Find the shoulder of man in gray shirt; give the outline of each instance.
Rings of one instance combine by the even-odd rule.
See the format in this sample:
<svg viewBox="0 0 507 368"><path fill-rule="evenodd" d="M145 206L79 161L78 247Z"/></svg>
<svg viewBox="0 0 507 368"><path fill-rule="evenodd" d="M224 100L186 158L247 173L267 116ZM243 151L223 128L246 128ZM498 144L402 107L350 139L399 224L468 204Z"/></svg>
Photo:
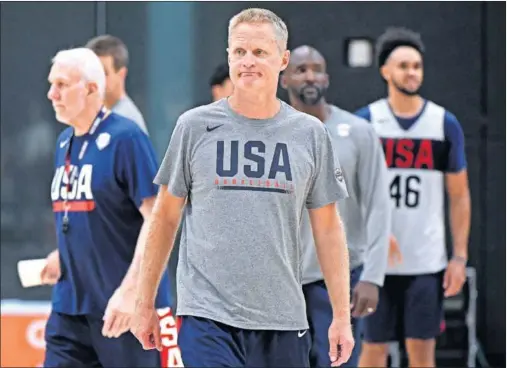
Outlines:
<svg viewBox="0 0 507 368"><path fill-rule="evenodd" d="M129 96L125 94L112 108L112 111L129 119L134 121L146 134L149 134L142 114L135 104Z"/></svg>
<svg viewBox="0 0 507 368"><path fill-rule="evenodd" d="M335 106L330 105L331 113L325 123L329 131L333 144L333 148L339 158L348 191L350 197L338 201L338 207L344 224L348 244L351 269L363 265L361 280L371 282L382 287L387 266L390 229L390 204L387 180L387 169L383 152L380 141L371 125L365 120ZM303 283L310 283L322 279L321 271L314 251L313 238L305 220L301 229L305 247L305 255L303 264L304 274Z"/></svg>
<svg viewBox="0 0 507 368"><path fill-rule="evenodd" d="M166 186L173 195L190 199L185 209L177 271L178 315L191 315L214 320L237 328L261 330L300 330L308 328L304 297L301 286L301 247L299 227L305 208L318 208L334 202L347 195L343 179L335 162L329 133L317 120L282 103L279 113L269 120L248 119L233 112L226 99L185 112L178 120L155 182Z"/></svg>

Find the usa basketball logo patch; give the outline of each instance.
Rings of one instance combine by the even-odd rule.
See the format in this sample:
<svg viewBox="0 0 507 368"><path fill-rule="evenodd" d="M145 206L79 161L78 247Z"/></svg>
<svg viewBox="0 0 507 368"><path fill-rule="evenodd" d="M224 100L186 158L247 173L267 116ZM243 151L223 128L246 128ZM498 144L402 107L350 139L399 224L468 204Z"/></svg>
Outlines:
<svg viewBox="0 0 507 368"><path fill-rule="evenodd" d="M96 141L97 146L99 150L101 150L105 148L110 142L111 137L110 134L106 133L103 133L99 135Z"/></svg>

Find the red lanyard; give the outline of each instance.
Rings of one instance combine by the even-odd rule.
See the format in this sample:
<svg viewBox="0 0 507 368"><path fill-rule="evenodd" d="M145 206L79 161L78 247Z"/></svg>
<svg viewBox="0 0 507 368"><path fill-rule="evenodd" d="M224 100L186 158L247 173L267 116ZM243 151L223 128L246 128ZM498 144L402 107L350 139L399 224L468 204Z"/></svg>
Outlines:
<svg viewBox="0 0 507 368"><path fill-rule="evenodd" d="M71 170L71 151L74 138L74 131L69 139L67 149L65 154L64 163L64 169L67 180L66 189L66 193L63 204L64 210L64 215L62 225L62 229L63 233L67 233L69 229L69 220L68 213L70 206L68 203L68 195L72 192L75 181L77 174L77 170L75 166L73 170ZM97 129L99 125L104 119L107 115L107 111L105 108L101 108L88 132L90 136L94 134ZM83 144L79 154L79 161L83 158L85 153L88 146L88 139Z"/></svg>

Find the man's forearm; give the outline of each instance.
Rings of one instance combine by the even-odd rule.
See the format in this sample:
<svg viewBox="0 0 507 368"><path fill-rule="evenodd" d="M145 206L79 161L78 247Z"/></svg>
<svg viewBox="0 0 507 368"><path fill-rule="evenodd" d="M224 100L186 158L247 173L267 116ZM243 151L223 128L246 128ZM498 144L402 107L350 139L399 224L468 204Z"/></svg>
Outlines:
<svg viewBox="0 0 507 368"><path fill-rule="evenodd" d="M388 262L390 229L390 224L388 223L378 232L373 240L373 244L367 249L365 259L363 271L360 278L361 281L369 282L381 287L383 285ZM383 226L382 221L376 226Z"/></svg>
<svg viewBox="0 0 507 368"><path fill-rule="evenodd" d="M141 266L141 260L145 249L147 238L149 223L149 218L144 221L139 234L132 263L129 268L127 273L124 278L121 285L122 288L128 291L134 291L136 288L136 284L138 279L139 273Z"/></svg>
<svg viewBox="0 0 507 368"><path fill-rule="evenodd" d="M319 261L323 275L325 280L333 310L333 317L339 319L350 320L350 281L349 258L343 225L339 217L336 226L328 232L315 237L315 242Z"/></svg>
<svg viewBox="0 0 507 368"><path fill-rule="evenodd" d="M389 195L388 172L382 147L380 142L372 127L369 131L368 139L363 140L360 153L360 161L358 167L358 179L361 203L364 207L366 223L366 242L367 247L364 262L364 266L360 280L383 286L383 284L388 263L389 245L389 239L391 235L391 217L393 205Z"/></svg>
<svg viewBox="0 0 507 368"><path fill-rule="evenodd" d="M391 205L386 193L377 193L376 197L371 200L372 206L368 209L366 233L367 231L367 239L369 246L366 252L363 272L361 275L361 281L366 281L383 287L383 285L388 263L389 245L389 240L391 233Z"/></svg>
<svg viewBox="0 0 507 368"><path fill-rule="evenodd" d="M144 250L141 255L140 269L138 275L137 285L138 299L142 300L146 303L154 303L157 292L157 288L160 282L163 271L167 265L170 253L172 249L178 225L165 220L161 213L158 213L156 207L150 219L147 231L146 240Z"/></svg>
<svg viewBox="0 0 507 368"><path fill-rule="evenodd" d="M468 259L468 244L470 227L471 211L471 203L469 193L455 198L450 197L450 213L451 229L453 241L453 249L454 247L453 255L464 258L465 260Z"/></svg>

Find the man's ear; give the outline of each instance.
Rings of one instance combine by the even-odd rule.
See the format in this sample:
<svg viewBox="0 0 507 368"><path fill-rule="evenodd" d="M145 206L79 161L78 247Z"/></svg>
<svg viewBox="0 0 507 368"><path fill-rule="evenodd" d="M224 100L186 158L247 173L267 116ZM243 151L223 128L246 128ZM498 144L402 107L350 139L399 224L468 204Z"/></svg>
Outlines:
<svg viewBox="0 0 507 368"><path fill-rule="evenodd" d="M288 85L287 82L287 76L285 72L282 72L280 79L280 85L283 89L287 90Z"/></svg>
<svg viewBox="0 0 507 368"><path fill-rule="evenodd" d="M88 95L91 95L98 92L98 88L97 84L92 82L93 83L88 83Z"/></svg>
<svg viewBox="0 0 507 368"><path fill-rule="evenodd" d="M290 59L290 52L289 50L285 50L282 58L282 62L281 69L279 70L283 71L287 69Z"/></svg>
<svg viewBox="0 0 507 368"><path fill-rule="evenodd" d="M122 67L118 72L123 79L125 80L128 74L128 70L127 67Z"/></svg>
<svg viewBox="0 0 507 368"><path fill-rule="evenodd" d="M213 99L213 100L217 100L218 99L219 91L220 93L219 88L221 88L217 85L215 85L211 87L211 92Z"/></svg>
<svg viewBox="0 0 507 368"><path fill-rule="evenodd" d="M387 82L391 79L390 78L389 68L384 64L380 69L380 73L383 79Z"/></svg>

